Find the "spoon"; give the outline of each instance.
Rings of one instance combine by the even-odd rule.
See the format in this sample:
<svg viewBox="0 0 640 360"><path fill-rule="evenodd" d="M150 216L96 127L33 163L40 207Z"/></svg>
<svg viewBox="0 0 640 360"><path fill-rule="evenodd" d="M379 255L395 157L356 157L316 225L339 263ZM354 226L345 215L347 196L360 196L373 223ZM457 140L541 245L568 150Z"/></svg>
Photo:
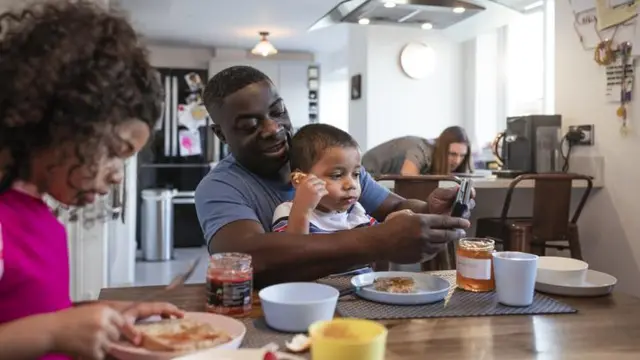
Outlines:
<svg viewBox="0 0 640 360"><path fill-rule="evenodd" d="M153 292L148 295L141 298L133 302L122 310L121 313L124 313L134 308L142 302L148 301L156 298L167 292L171 291L179 287L183 286L186 282L193 274L201 258L198 258L192 262L192 263L186 271L174 277L168 285L158 291Z"/></svg>

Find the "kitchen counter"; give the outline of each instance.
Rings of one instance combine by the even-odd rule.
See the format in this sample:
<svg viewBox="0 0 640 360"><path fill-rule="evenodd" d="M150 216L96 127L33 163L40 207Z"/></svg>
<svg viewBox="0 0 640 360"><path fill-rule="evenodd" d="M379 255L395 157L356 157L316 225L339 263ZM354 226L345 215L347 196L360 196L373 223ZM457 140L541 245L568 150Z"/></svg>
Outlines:
<svg viewBox="0 0 640 360"><path fill-rule="evenodd" d="M472 178L473 187L476 189L507 189L512 181L514 179L498 178L493 176L486 178ZM517 188L534 188L534 180L523 180L518 184ZM593 188L603 188L603 182L601 178L593 180ZM587 185L585 181L574 181L573 186L575 188L586 188ZM394 181L379 181L380 184L392 190L394 186ZM445 181L441 181L439 187L448 187L455 186L455 182Z"/></svg>

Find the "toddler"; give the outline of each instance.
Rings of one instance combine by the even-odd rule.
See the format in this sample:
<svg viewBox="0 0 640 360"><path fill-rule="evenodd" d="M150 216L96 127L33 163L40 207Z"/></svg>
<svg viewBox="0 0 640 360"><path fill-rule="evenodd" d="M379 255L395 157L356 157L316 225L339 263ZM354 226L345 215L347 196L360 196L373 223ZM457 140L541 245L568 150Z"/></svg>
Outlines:
<svg viewBox="0 0 640 360"><path fill-rule="evenodd" d="M367 213L358 201L361 191L359 176L364 169L361 164L361 154L357 142L346 132L327 124L310 124L301 128L291 140L290 161L292 172L292 183L295 188L294 201L281 203L274 212L272 232L288 232L300 234L326 233L376 225L377 221ZM354 273L370 272L370 268L359 269ZM406 211L389 214L388 219Z"/></svg>

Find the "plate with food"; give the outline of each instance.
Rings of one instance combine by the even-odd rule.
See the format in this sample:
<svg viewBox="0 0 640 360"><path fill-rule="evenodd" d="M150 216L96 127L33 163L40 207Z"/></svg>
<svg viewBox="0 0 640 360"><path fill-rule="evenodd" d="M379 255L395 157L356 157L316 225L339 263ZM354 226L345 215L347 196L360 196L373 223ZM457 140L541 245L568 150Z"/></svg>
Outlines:
<svg viewBox="0 0 640 360"><path fill-rule="evenodd" d="M423 273L387 271L389 272L376 272L363 274L355 276L351 279L351 283L354 288L357 295L368 300L383 303L399 305L414 305L434 303L443 300L447 295L451 285L448 281L440 277Z"/></svg>
<svg viewBox="0 0 640 360"><path fill-rule="evenodd" d="M246 333L246 328L242 322L226 316L208 313L188 312L183 319L168 319L153 321L144 321L135 325L142 335L142 341L139 347L128 342L115 343L111 350L111 355L121 360L166 360L208 349L238 349Z"/></svg>
<svg viewBox="0 0 640 360"><path fill-rule="evenodd" d="M210 350L204 351L176 358L173 360L253 360L304 360L304 358L293 354L276 351L271 351L264 349L212 349Z"/></svg>

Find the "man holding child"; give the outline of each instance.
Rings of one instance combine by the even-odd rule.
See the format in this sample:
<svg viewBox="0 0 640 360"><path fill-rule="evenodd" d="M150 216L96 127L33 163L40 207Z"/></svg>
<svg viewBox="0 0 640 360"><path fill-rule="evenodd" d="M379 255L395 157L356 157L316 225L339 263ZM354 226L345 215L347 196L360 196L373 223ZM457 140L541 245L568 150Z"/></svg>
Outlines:
<svg viewBox="0 0 640 360"><path fill-rule="evenodd" d="M359 264L387 261L398 263L415 263L427 256L434 256L446 243L459 239L469 225L468 220L442 215L448 213L455 194L455 189L438 189L425 201L402 198L376 183L360 165L360 153L352 151L356 143L341 147L349 153L333 162L348 163L349 170L333 179L329 168L340 164L327 164L326 172L315 174L311 171L303 180L310 196L320 204L328 181L336 180L348 195L354 197L352 206L345 206L344 213L357 208L360 219L369 215L374 219L369 226L350 226L322 231L272 231L275 209L285 202L303 203L291 182L291 170L289 163L290 143L286 140L293 129L284 103L270 79L259 70L246 66L235 66L219 72L207 84L203 98L214 123L213 127L217 136L229 146L231 155L222 160L201 182L196 191L196 205L198 216L211 252L244 252L253 256L256 287L260 287L280 282L312 280L351 269ZM316 142L304 146L319 150L312 161L321 162L331 147L324 149ZM306 218L311 213L294 215L292 206L286 216ZM343 137L347 133L326 129L331 134ZM309 216L303 224L316 225ZM334 142L332 148L342 148Z"/></svg>

